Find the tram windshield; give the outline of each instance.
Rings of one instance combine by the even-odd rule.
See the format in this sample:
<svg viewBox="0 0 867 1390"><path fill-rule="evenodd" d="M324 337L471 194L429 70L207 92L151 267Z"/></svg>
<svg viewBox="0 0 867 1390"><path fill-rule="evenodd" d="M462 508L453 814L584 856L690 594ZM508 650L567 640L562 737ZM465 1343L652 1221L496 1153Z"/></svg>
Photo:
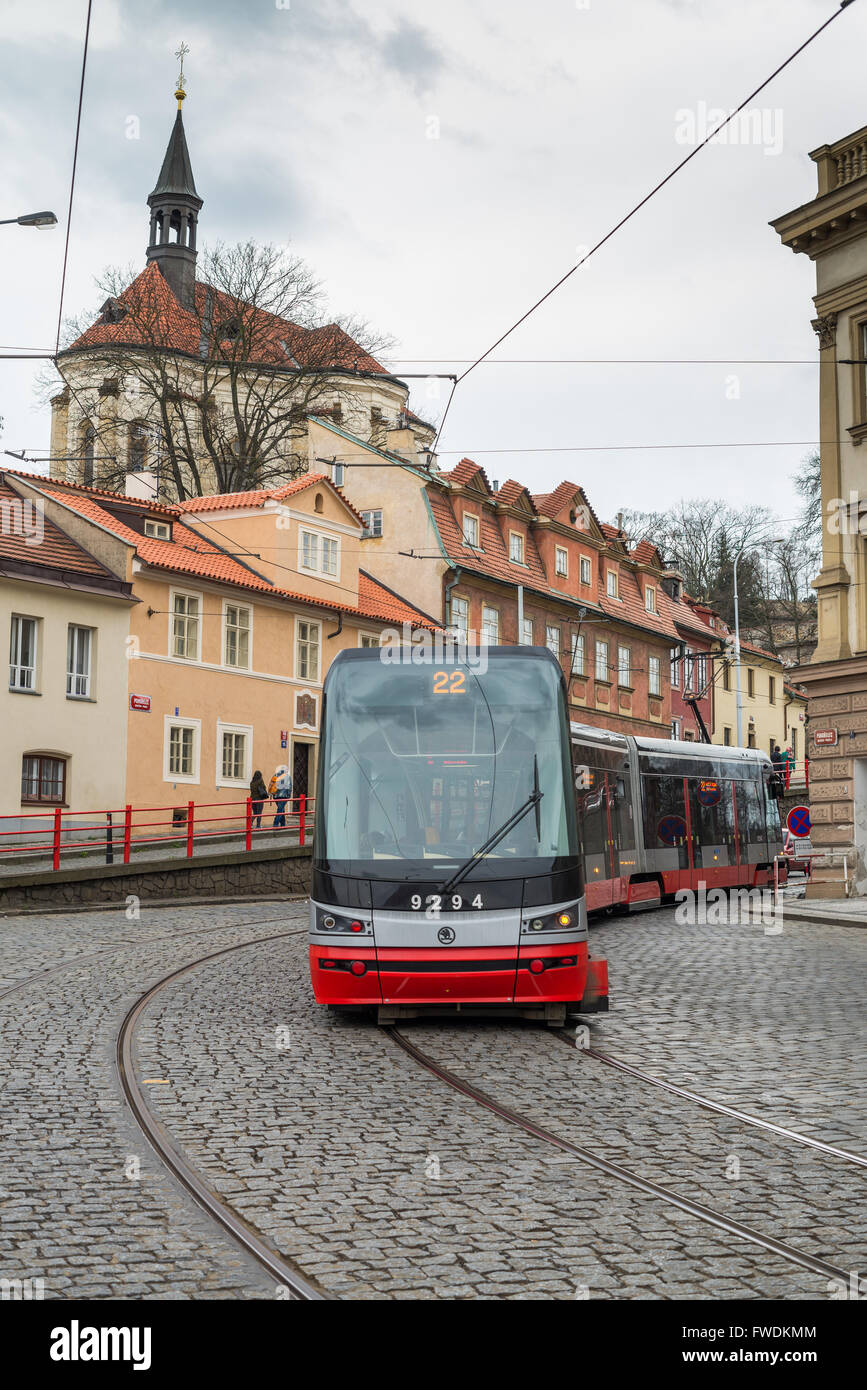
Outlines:
<svg viewBox="0 0 867 1390"><path fill-rule="evenodd" d="M317 863L333 872L367 878L442 883L517 813L539 785L539 803L469 869L465 881L526 877L569 867L578 853L568 731L561 678L556 663L539 654L508 650L490 654L484 673L468 665L386 665L376 658L336 662L327 682L316 844Z"/></svg>

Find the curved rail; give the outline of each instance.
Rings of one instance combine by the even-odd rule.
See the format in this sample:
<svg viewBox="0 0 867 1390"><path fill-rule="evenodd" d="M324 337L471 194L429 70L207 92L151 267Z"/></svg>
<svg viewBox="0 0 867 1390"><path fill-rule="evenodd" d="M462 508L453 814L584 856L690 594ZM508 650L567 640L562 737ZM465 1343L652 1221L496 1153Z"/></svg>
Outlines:
<svg viewBox="0 0 867 1390"><path fill-rule="evenodd" d="M850 1273L823 1260L814 1257L749 1227L629 1170L557 1135L529 1118L503 1105L483 1091L443 1067L408 1040L392 1025L383 1028L395 1043L420 1065L458 1092L527 1133L573 1156L605 1174L685 1212L708 1224L763 1248L793 1263L830 1279L848 1281Z"/></svg>
<svg viewBox="0 0 867 1390"><path fill-rule="evenodd" d="M151 1000L170 984L207 962L241 949L306 931L306 927L257 938L212 952L169 973L146 991L129 1010L122 1024L117 1039L116 1060L121 1087L135 1118L160 1161L168 1168L201 1208L247 1253L287 1290L290 1300L315 1301L331 1298L307 1279L224 1201L188 1161L167 1130L150 1109L135 1073L133 1050L136 1025Z"/></svg>

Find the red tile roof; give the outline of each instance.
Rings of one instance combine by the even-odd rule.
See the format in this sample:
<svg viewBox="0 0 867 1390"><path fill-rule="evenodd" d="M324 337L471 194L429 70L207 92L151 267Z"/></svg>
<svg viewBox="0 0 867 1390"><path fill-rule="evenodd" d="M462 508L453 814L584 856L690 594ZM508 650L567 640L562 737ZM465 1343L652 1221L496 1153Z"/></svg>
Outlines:
<svg viewBox="0 0 867 1390"><path fill-rule="evenodd" d="M115 578L94 556L75 542L44 515L40 519L43 535L30 537L34 543L27 544L32 518L30 497L24 499L0 476L0 572L4 561L13 561L102 579Z"/></svg>
<svg viewBox="0 0 867 1390"><path fill-rule="evenodd" d="M128 500L120 494L110 494L94 489L99 496L88 496L84 488L67 489L41 477L44 492L61 500L74 511L135 546L138 556L148 565L171 572L233 585L242 588L365 619L389 622L407 622L435 631L438 626L407 602L391 592L364 571L359 571L359 598L357 606L311 595L274 585L184 523L176 514L170 541L145 536L130 527L99 503L99 498L111 497L124 502ZM308 485L308 479L299 479L286 487L302 490L297 484ZM109 573L99 566L99 574Z"/></svg>
<svg viewBox="0 0 867 1390"><path fill-rule="evenodd" d="M468 458L462 458L454 468L449 471L440 473L440 478L450 483L459 485L466 486L478 476L480 476L486 492L490 494L492 490L484 468Z"/></svg>
<svg viewBox="0 0 867 1390"><path fill-rule="evenodd" d="M315 485L325 485L337 495L346 509L363 525L363 519L341 491L334 487L330 478L322 473L304 475L281 486L227 494L221 494L192 498L179 504L178 510L183 513L196 513L211 511L263 507L267 501L282 501Z"/></svg>
<svg viewBox="0 0 867 1390"><path fill-rule="evenodd" d="M231 360L235 351L232 339L219 337L219 329L233 320L241 321L243 346L238 349L244 360L285 366L330 367L388 376L386 369L334 323L310 330L229 296L199 281L195 286L195 312L181 307L155 262L150 262L116 300L128 312L116 322L107 322L103 315L64 351L104 347L135 347L154 345L199 357L205 321L212 323L209 350L214 357L219 349Z"/></svg>
<svg viewBox="0 0 867 1390"><path fill-rule="evenodd" d="M532 496L524 485L510 478L503 483L495 495L497 501L513 506L520 498L524 497L535 515L536 509Z"/></svg>
<svg viewBox="0 0 867 1390"><path fill-rule="evenodd" d="M618 599L611 598L604 592L600 594L599 603L604 613L614 620L628 623L677 641L678 635L671 613L672 605L670 598L660 586L656 586L657 613L651 613L646 608L643 584L639 583L638 577L622 565L618 573Z"/></svg>
<svg viewBox="0 0 867 1390"><path fill-rule="evenodd" d="M531 531L527 533L524 550L525 564L520 565L510 561L506 542L495 515L485 506L480 507L481 522L480 533L481 550L474 549L464 541L462 528L456 509L461 502L434 484L427 489L433 515L444 547L449 556L466 569L516 584L522 583L545 592L555 593L550 587Z"/></svg>

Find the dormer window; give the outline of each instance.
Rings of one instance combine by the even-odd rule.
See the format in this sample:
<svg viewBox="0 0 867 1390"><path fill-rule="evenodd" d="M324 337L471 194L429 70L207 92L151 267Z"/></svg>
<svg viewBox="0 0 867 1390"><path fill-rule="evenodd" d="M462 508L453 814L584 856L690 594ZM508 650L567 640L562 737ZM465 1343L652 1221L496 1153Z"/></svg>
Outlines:
<svg viewBox="0 0 867 1390"><path fill-rule="evenodd" d="M517 532L511 531L510 536L509 558L511 562L519 564L524 564L524 538L522 534Z"/></svg>
<svg viewBox="0 0 867 1390"><path fill-rule="evenodd" d="M464 513L463 520L463 530L464 542L468 545L474 548L479 548L480 526L479 517L469 513Z"/></svg>
<svg viewBox="0 0 867 1390"><path fill-rule="evenodd" d="M163 540L171 540L171 527L169 523L161 520L145 519L144 526L144 532L145 536Z"/></svg>
<svg viewBox="0 0 867 1390"><path fill-rule="evenodd" d="M588 586L591 584L592 573L591 566L591 562L589 558L585 556L580 556L580 584Z"/></svg>
<svg viewBox="0 0 867 1390"><path fill-rule="evenodd" d="M105 302L100 311L103 324L115 324L121 321L127 315L127 309L115 297L110 297Z"/></svg>
<svg viewBox="0 0 867 1390"><path fill-rule="evenodd" d="M647 612L654 615L657 611L656 606L656 591L654 587L649 586L645 588L645 607Z"/></svg>
<svg viewBox="0 0 867 1390"><path fill-rule="evenodd" d="M568 577L568 555L567 550L563 547L557 546L555 549L555 574L559 577Z"/></svg>
<svg viewBox="0 0 867 1390"><path fill-rule="evenodd" d="M607 596L614 599L618 598L618 580L617 571L608 569L607 574L607 586L606 588Z"/></svg>

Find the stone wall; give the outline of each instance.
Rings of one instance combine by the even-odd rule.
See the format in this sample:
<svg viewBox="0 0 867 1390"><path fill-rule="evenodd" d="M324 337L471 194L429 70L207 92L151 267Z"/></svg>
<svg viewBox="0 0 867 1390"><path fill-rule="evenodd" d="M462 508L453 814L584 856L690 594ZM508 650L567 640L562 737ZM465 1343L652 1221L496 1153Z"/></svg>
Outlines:
<svg viewBox="0 0 867 1390"><path fill-rule="evenodd" d="M35 907L50 910L92 905L122 904L131 895L143 902L173 898L271 896L308 894L310 885L311 849L289 846L276 849L228 853L195 860L142 862L126 865L91 865L54 872L24 873L0 878L0 913Z"/></svg>

